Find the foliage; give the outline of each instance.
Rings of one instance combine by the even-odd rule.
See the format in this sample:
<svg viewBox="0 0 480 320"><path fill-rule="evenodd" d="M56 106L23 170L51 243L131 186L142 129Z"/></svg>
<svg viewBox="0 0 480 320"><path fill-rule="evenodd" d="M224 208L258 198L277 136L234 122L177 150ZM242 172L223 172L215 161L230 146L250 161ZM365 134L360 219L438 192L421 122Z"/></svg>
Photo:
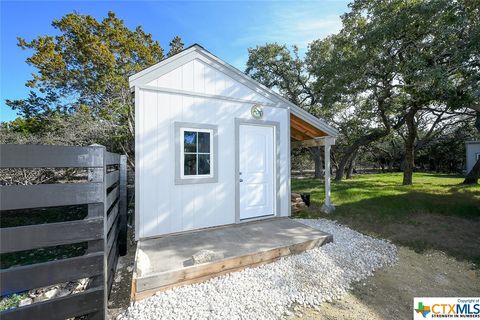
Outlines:
<svg viewBox="0 0 480 320"><path fill-rule="evenodd" d="M11 295L7 297L2 297L0 301L0 311L2 311L17 307L20 301L28 297L28 293L26 291L25 293L15 294Z"/></svg>
<svg viewBox="0 0 480 320"><path fill-rule="evenodd" d="M339 128L341 134L335 152L337 170L336 179L341 181L347 163L354 163L359 151L371 150L373 144L377 144L396 136L403 140L402 169L405 173L404 184L410 184L417 150L426 147L427 143L444 130L465 121L473 122L474 115L466 109L478 109L478 100L480 77L480 40L480 6L473 1L463 0L454 2L446 0L418 1L411 0L407 1L355 0L350 5L351 11L342 16L343 27L340 32L325 39L312 41L304 59L300 59L295 48L291 53L284 45L270 44L250 49L246 72L265 85L275 88L293 102L316 114L327 118Z"/></svg>
<svg viewBox="0 0 480 320"><path fill-rule="evenodd" d="M313 168L314 164L310 156L302 149L293 149L291 152L291 170L294 171L299 171L302 173L307 170L311 170Z"/></svg>
<svg viewBox="0 0 480 320"><path fill-rule="evenodd" d="M101 119L96 119L90 112L81 110L74 113L66 114L59 112L52 112L48 118L43 118L41 122L37 117L31 118L18 118L12 122L0 123L0 143L5 144L34 144L86 146L94 143L103 145L110 151L117 152L121 152L119 146L114 142L117 134L117 129L111 122ZM36 169L4 169L0 171L0 184L4 185L9 184L28 184L51 183L58 181L63 181L77 177L83 172L78 168L56 169L48 168Z"/></svg>
<svg viewBox="0 0 480 320"><path fill-rule="evenodd" d="M133 74L163 59L163 51L158 42L153 40L150 34L145 33L140 26L133 31L127 28L122 20L118 19L113 12L109 12L107 17L103 21L98 21L91 16L74 13L67 14L59 20L54 20L52 25L60 34L56 36L40 36L29 42L22 38L18 39L18 45L23 49L33 50L33 55L28 58L27 63L39 70L25 85L47 95L40 100L47 103L38 103L39 97L34 93L27 100L8 101L9 105L20 110L26 116L52 110L76 110L82 105L90 106L92 114L106 117L113 116L112 111L118 110L131 99L128 84L128 76ZM52 108L52 102L58 103Z"/></svg>
<svg viewBox="0 0 480 320"><path fill-rule="evenodd" d="M13 144L37 144L60 145L72 145L83 146L96 143L104 145L110 150L118 151L118 147L111 140L115 138L116 128L110 121L95 118L89 111L80 111L69 114L59 112L53 112L46 118L44 118L40 121L38 117L28 118L18 118L12 122L0 123L1 136L0 134L0 143ZM38 127L42 129L35 129Z"/></svg>
<svg viewBox="0 0 480 320"><path fill-rule="evenodd" d="M281 94L294 103L303 106L316 104L309 93L309 89L307 85L308 79L305 74L304 69L304 62L298 57L298 47L293 47L291 52L285 45L280 45L276 43L271 43L264 46L259 46L249 49L249 57L245 72L253 78L268 87L277 89Z"/></svg>
<svg viewBox="0 0 480 320"><path fill-rule="evenodd" d="M452 126L445 125L443 131L428 141L418 150L416 158L416 163L420 170L442 172L451 172L462 173L465 168L465 141L471 141L479 138L476 128L473 127L472 121L470 121ZM424 134L420 132L420 137ZM420 138L420 142L423 140Z"/></svg>
<svg viewBox="0 0 480 320"><path fill-rule="evenodd" d="M311 113L332 122L341 131L331 157L336 168L336 179L341 180L345 171L360 159L391 168L396 167L405 171L405 183L410 183L413 169L429 167L426 153L434 154L436 163L450 162L449 170L459 170L459 161L452 161L445 153L454 138L463 139L462 128L469 127L476 115L480 122L480 112L475 115L471 110L479 110L480 58L480 7L476 1L462 0L403 1L355 0L350 5L351 10L342 16L342 30L335 35L311 43L303 58L298 49L273 42L249 49L246 73ZM140 27L131 30L111 11L101 22L90 16L71 13L52 23L58 35L40 36L30 41L19 38L18 46L33 53L26 61L38 70L26 84L32 90L24 100L7 100L7 104L19 112L20 118L2 126L2 141L59 144L81 144L100 143L115 151L128 153L130 166L134 166L133 139L134 129L133 98L127 83L129 76L163 59L164 52L159 43ZM175 36L169 44L168 56L178 53L185 47L180 37ZM322 164L318 151L304 149L315 157L315 167Z"/></svg>
<svg viewBox="0 0 480 320"><path fill-rule="evenodd" d="M139 26L132 30L125 26L124 21L118 18L113 12L109 12L107 17L100 21L91 16L74 13L67 14L58 20L54 20L52 25L57 31L57 35L40 36L30 41L19 38L18 45L23 49L32 51L32 55L27 59L27 63L38 70L26 84L31 90L28 98L17 100L6 100L7 105L18 111L22 119L10 125L16 128L15 132L22 131L26 134L42 133L39 140L72 144L105 143L104 136L100 135L97 140L89 134L96 130L103 131L102 127L112 131L107 145L115 145L114 149L128 153L130 166L134 166L134 147L133 143L134 127L133 101L128 82L128 77L164 59L164 53L159 43L155 40ZM76 117L76 113L83 113L76 120L89 115L88 124L95 126L85 134L81 131L67 130L66 125L82 125L66 118L70 116ZM172 42L171 51L179 50L183 44L177 36ZM77 138L70 134L74 132L83 137ZM60 136L66 132L67 136Z"/></svg>
<svg viewBox="0 0 480 320"><path fill-rule="evenodd" d="M170 48L168 53L167 56L170 57L180 52L184 49L184 44L179 36L175 36L169 44L169 48Z"/></svg>

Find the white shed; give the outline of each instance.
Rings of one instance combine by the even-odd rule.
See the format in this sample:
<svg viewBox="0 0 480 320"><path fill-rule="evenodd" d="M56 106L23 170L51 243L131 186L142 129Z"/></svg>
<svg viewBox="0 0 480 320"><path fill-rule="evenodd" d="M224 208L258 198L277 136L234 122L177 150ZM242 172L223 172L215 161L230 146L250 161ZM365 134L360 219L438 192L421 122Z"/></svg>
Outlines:
<svg viewBox="0 0 480 320"><path fill-rule="evenodd" d="M290 216L290 148L296 144L325 146L326 186L325 211L333 210L330 200L330 148L338 132L326 123L303 110L210 53L199 45L194 45L130 77L130 85L135 94L135 179L136 199L135 206L136 238L141 239L202 228L239 223L257 219Z"/></svg>
<svg viewBox="0 0 480 320"><path fill-rule="evenodd" d="M469 173L477 161L480 157L480 141L467 141L466 143L465 141L466 151L466 172Z"/></svg>

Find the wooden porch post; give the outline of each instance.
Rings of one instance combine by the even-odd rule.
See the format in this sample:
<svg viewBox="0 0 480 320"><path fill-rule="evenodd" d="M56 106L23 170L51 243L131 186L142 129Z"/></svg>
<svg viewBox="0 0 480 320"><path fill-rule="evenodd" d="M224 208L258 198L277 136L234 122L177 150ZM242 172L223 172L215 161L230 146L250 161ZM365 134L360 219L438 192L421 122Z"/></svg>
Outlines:
<svg viewBox="0 0 480 320"><path fill-rule="evenodd" d="M331 187L330 183L331 181L330 168L331 164L330 157L331 146L335 144L335 138L332 136L324 136L322 137L318 137L308 140L300 141L296 141L291 143L291 148L301 147L324 146L325 157L324 161L325 167L325 172L324 176L325 180L325 199L324 203L321 208L321 211L325 213L331 213L336 210L331 201Z"/></svg>
<svg viewBox="0 0 480 320"><path fill-rule="evenodd" d="M331 188L330 181L331 183L330 170L330 165L331 167L330 160L330 155L331 147L332 143L331 138L327 137L325 138L324 139L324 147L325 157L324 161L325 165L325 171L324 175L325 181L325 201L321 208L321 211L325 213L332 213L335 209L334 205L331 202Z"/></svg>

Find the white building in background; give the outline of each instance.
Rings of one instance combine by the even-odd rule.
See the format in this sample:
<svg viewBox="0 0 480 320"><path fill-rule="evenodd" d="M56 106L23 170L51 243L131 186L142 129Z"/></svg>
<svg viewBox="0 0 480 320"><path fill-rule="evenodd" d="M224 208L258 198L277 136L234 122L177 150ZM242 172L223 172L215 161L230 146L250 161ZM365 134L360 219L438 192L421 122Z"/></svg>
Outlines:
<svg viewBox="0 0 480 320"><path fill-rule="evenodd" d="M467 173L472 169L476 162L480 157L480 141L468 141L464 144L466 144L466 171Z"/></svg>

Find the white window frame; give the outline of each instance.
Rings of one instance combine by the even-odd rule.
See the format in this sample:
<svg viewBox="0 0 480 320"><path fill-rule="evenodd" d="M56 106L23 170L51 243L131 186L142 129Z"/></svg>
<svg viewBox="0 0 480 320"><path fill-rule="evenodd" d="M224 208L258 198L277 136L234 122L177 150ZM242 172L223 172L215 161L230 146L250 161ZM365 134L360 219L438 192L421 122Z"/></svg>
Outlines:
<svg viewBox="0 0 480 320"><path fill-rule="evenodd" d="M175 185L189 184L212 183L218 182L218 129L217 125L194 123L178 122L174 122L175 155L174 159L175 167ZM184 149L184 131L205 132L210 132L210 174L192 175L184 175L184 168L185 154ZM208 154L206 153L200 153L198 151L194 154ZM197 170L198 168L198 162L197 164Z"/></svg>
<svg viewBox="0 0 480 320"><path fill-rule="evenodd" d="M214 131L215 130L211 129L187 128L182 127L180 130L180 179L203 178L210 178L214 177L214 162L215 160L213 147L214 141L213 141ZM210 148L209 153L201 152L189 152L185 153L184 144L184 135L185 131L197 132L204 132L210 134ZM197 174L193 175L185 175L184 172L185 158L185 154L193 154L197 155L196 170ZM199 166L198 155L202 154L210 154L210 174L198 174L198 164ZM197 136L197 149L198 147L198 134Z"/></svg>

